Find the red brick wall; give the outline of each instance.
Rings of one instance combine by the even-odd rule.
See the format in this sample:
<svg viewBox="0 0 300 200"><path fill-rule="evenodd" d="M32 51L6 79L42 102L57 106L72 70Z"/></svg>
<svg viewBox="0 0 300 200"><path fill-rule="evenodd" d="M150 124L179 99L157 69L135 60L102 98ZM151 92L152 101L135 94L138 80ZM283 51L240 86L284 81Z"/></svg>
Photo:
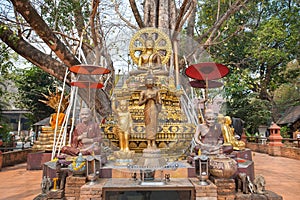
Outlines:
<svg viewBox="0 0 300 200"><path fill-rule="evenodd" d="M290 158L300 160L300 148L288 147L284 147L270 146L267 144L251 143L247 142L246 145L246 147L256 152L265 153L274 156L278 156Z"/></svg>
<svg viewBox="0 0 300 200"><path fill-rule="evenodd" d="M11 166L15 165L16 164L23 163L27 161L27 156L31 151L31 149L26 149L24 150L19 150L6 152L2 153L2 167Z"/></svg>

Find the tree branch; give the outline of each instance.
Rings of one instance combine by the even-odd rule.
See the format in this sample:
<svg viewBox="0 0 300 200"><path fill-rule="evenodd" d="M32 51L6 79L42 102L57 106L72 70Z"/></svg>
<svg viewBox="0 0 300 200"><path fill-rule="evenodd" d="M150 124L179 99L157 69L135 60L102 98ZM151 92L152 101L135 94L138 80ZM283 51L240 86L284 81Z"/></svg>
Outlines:
<svg viewBox="0 0 300 200"><path fill-rule="evenodd" d="M200 36L197 40L199 43L199 47L204 47L204 49L212 45L212 42L213 38L217 33L217 32L221 26L231 15L237 11L249 1L247 0L243 0L245 1L239 0L235 2L226 12L219 20L215 22L214 26L213 26L206 32ZM189 60L192 55L196 52L196 50L192 52L187 56L187 60ZM202 42L203 39L209 35L210 33L210 35L207 40L203 43ZM196 47L195 49L197 49Z"/></svg>
<svg viewBox="0 0 300 200"><path fill-rule="evenodd" d="M220 19L216 21L214 25L210 31L210 35L207 40L206 39L205 45L209 45L213 38L217 33L217 32L223 23L234 13L240 9L243 5L247 3L248 0L245 0L243 3L242 0L238 0L232 5Z"/></svg>
<svg viewBox="0 0 300 200"><path fill-rule="evenodd" d="M178 32L179 31L181 22L183 17L187 10L186 7L188 3L190 0L184 0L184 1L181 6L180 9L179 15L177 17L176 23L175 27L174 32Z"/></svg>
<svg viewBox="0 0 300 200"><path fill-rule="evenodd" d="M145 26L144 22L143 21L137 8L137 6L135 0L129 0L130 4L130 6L131 8L137 23L138 23L139 27L140 28L144 28Z"/></svg>
<svg viewBox="0 0 300 200"><path fill-rule="evenodd" d="M44 71L55 77L59 80L63 81L65 72L65 69L67 66L51 57L51 56L44 53L37 49L33 46L31 45L21 37L15 34L14 33L13 31L9 29L7 25L1 22L0 23L0 36L1 40L17 53L32 63L40 68ZM66 82L69 83L69 81Z"/></svg>
<svg viewBox="0 0 300 200"><path fill-rule="evenodd" d="M24 18L30 25L40 37L50 48L58 57L62 62L63 62L69 67L80 63L78 60L65 46L56 36L45 22L37 12L31 5L29 1L27 0L11 0L11 1L16 9Z"/></svg>
<svg viewBox="0 0 300 200"><path fill-rule="evenodd" d="M182 19L180 24L179 25L179 30L181 30L184 24L194 11L196 7L196 2L192 1L194 2L190 3L188 11L183 17L183 19Z"/></svg>
<svg viewBox="0 0 300 200"><path fill-rule="evenodd" d="M134 26L131 22L124 18L120 12L119 11L119 4L117 3L115 3L115 10L117 14L120 18L122 20L130 27L136 30L138 30L138 27Z"/></svg>

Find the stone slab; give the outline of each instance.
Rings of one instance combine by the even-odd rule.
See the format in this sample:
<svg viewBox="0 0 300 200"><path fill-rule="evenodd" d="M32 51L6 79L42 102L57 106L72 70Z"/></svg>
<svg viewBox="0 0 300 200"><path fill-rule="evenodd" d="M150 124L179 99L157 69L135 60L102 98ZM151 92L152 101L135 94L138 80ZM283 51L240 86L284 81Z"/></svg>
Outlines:
<svg viewBox="0 0 300 200"><path fill-rule="evenodd" d="M134 173L136 173L139 177L140 170L139 168L135 168L133 167L129 169L127 166L116 166L111 162L103 166L101 170L101 178L131 178L133 174ZM169 168L167 169L159 170L157 169L155 173L155 178L159 178L164 177L164 174L170 174L171 179L172 178L191 178L196 176L195 172L195 168L193 167L189 164L185 162L178 162L178 168L176 169Z"/></svg>
<svg viewBox="0 0 300 200"><path fill-rule="evenodd" d="M27 170L39 170L43 169L43 164L51 160L51 153L41 152L36 152L32 153L28 153L27 158Z"/></svg>
<svg viewBox="0 0 300 200"><path fill-rule="evenodd" d="M239 158L252 161L252 151L250 149L246 148L246 149L238 151L233 151L231 154L235 155L237 159L238 158Z"/></svg>
<svg viewBox="0 0 300 200"><path fill-rule="evenodd" d="M238 192L240 193L236 193L236 197L235 200L281 200L283 199L282 196L279 195L271 191L267 191L269 190L265 191L265 194L245 194Z"/></svg>
<svg viewBox="0 0 300 200"><path fill-rule="evenodd" d="M169 182L165 182L164 184L160 185L150 184L144 185L138 180L134 180L126 178L112 178L107 180L107 181L103 186L103 199L105 199L106 192L127 192L134 191L132 192L141 191L151 191L162 192L179 191L184 195L184 191L189 192L189 196L191 197L186 199L193 199L194 197L194 188L193 184L188 180L190 179L182 178L171 178ZM154 183L158 183L158 181L154 181Z"/></svg>

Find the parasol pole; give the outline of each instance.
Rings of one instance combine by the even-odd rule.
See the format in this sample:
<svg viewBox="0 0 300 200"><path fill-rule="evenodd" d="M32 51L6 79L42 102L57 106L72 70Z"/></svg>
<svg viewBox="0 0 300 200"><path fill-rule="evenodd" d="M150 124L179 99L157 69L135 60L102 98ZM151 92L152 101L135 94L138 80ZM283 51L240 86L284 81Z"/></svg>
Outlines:
<svg viewBox="0 0 300 200"><path fill-rule="evenodd" d="M206 76L205 81L205 92L204 96L205 94L204 100L203 113L205 113L206 109L206 103L208 100L208 79Z"/></svg>
<svg viewBox="0 0 300 200"><path fill-rule="evenodd" d="M91 91L90 85L90 81L88 81L88 93L89 97L88 95L89 101L89 107L91 110L91 103L90 100L91 102L90 97L90 89Z"/></svg>

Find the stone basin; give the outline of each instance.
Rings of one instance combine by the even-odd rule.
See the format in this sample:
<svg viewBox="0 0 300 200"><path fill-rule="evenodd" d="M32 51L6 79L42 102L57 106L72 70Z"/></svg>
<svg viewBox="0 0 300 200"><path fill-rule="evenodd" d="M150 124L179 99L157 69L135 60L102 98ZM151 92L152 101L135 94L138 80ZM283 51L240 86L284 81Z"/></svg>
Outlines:
<svg viewBox="0 0 300 200"><path fill-rule="evenodd" d="M166 185L166 183L161 181L157 182L153 181L142 181L144 182L140 182L139 185L144 186L161 186Z"/></svg>

